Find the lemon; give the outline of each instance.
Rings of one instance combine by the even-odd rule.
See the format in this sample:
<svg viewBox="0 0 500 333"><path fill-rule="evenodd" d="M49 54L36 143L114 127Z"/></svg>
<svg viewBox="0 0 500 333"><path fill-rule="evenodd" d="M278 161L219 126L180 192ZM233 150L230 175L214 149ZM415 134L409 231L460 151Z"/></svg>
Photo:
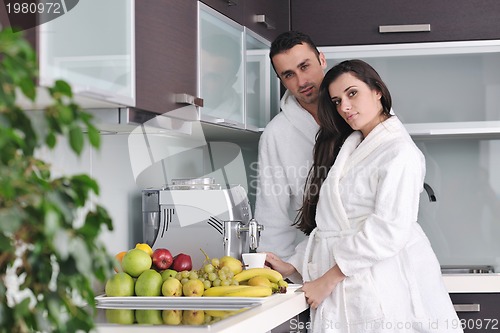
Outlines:
<svg viewBox="0 0 500 333"><path fill-rule="evenodd" d="M145 243L137 243L135 248L141 250L145 252L149 255L152 256L153 252L152 248L147 244Z"/></svg>

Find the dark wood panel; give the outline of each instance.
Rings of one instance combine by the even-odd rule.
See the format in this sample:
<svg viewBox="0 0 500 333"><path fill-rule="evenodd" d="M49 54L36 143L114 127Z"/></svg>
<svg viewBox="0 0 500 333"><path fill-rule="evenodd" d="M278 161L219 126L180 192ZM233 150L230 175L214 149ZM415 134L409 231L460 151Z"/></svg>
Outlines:
<svg viewBox="0 0 500 333"><path fill-rule="evenodd" d="M457 293L455 294L449 294L454 304L480 304L480 312L458 312L462 327L464 328L464 333L496 332L500 331L500 293L470 293L462 294Z"/></svg>
<svg viewBox="0 0 500 333"><path fill-rule="evenodd" d="M289 30L290 24L290 4L289 0L244 0L244 9L245 14L244 25L253 31L271 41L273 40L281 33ZM265 15L274 25L276 29L269 29L262 23L257 23L255 20L255 15Z"/></svg>
<svg viewBox="0 0 500 333"><path fill-rule="evenodd" d="M137 108L160 113L168 112L181 106L173 102L174 93L185 93L196 96L197 16L197 2L193 0L155 0L153 1L136 1L136 104Z"/></svg>
<svg viewBox="0 0 500 333"><path fill-rule="evenodd" d="M309 0L291 0L291 21L292 29L302 31L310 35L317 45L333 45L378 44L393 43L495 39L500 38L500 26L498 22L500 15L500 1L494 0L437 0L373 0L369 1L357 0L346 1L334 0L314 0L314 7ZM431 32L421 32L380 34L377 28L382 25L422 24L431 24Z"/></svg>
<svg viewBox="0 0 500 333"><path fill-rule="evenodd" d="M203 0L201 1L216 10L235 21L240 24L244 25L244 9L243 0Z"/></svg>

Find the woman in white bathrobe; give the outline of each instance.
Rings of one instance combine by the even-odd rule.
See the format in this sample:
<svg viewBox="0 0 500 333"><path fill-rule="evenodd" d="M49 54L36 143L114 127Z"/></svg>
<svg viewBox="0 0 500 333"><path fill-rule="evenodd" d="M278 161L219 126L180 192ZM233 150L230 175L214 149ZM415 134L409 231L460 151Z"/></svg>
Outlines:
<svg viewBox="0 0 500 333"><path fill-rule="evenodd" d="M392 101L388 89L371 66L360 60L350 60L338 64L327 73L320 88L319 118L320 126L314 151L314 162L306 185L304 202L297 220L297 227L310 236L297 246L295 254L285 262L268 252L268 264L286 276L299 272L305 281L302 288L311 307L311 326L313 332L434 332L463 332L442 279L439 264L427 238L417 221L420 192L424 189L425 159L397 117L390 114Z"/></svg>

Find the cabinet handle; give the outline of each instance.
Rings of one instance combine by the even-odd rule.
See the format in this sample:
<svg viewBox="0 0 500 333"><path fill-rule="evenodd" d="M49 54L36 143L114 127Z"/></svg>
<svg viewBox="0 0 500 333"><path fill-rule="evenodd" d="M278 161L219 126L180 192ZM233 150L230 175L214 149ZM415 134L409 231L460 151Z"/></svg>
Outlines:
<svg viewBox="0 0 500 333"><path fill-rule="evenodd" d="M268 18L263 14L258 14L260 15L255 15L255 22L264 24L268 30L275 30L276 28L276 26L274 22Z"/></svg>
<svg viewBox="0 0 500 333"><path fill-rule="evenodd" d="M409 24L407 25L383 25L379 26L379 33L390 33L411 32L430 32L431 28L430 24Z"/></svg>
<svg viewBox="0 0 500 333"><path fill-rule="evenodd" d="M230 0L221 0L227 4L227 6L237 6L238 4L237 2Z"/></svg>
<svg viewBox="0 0 500 333"><path fill-rule="evenodd" d="M197 97L190 95L186 93L178 93L180 94L175 94L174 101L175 103L188 104L200 107L203 107L204 101L202 98Z"/></svg>
<svg viewBox="0 0 500 333"><path fill-rule="evenodd" d="M480 312L480 304L453 304L456 312Z"/></svg>

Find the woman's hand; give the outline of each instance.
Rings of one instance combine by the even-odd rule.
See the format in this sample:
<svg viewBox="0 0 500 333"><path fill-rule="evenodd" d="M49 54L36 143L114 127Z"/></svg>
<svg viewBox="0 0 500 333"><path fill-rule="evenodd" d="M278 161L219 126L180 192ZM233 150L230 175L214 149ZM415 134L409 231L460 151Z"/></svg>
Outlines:
<svg viewBox="0 0 500 333"><path fill-rule="evenodd" d="M345 277L338 266L334 266L323 275L317 279L309 282L304 282L302 289L305 295L307 303L309 304L311 308L316 309L323 301L327 297L332 293L335 288Z"/></svg>
<svg viewBox="0 0 500 333"><path fill-rule="evenodd" d="M267 266L277 271L282 274L283 277L285 278L297 272L295 268L292 264L285 262L273 253L267 252L266 255L266 266Z"/></svg>

